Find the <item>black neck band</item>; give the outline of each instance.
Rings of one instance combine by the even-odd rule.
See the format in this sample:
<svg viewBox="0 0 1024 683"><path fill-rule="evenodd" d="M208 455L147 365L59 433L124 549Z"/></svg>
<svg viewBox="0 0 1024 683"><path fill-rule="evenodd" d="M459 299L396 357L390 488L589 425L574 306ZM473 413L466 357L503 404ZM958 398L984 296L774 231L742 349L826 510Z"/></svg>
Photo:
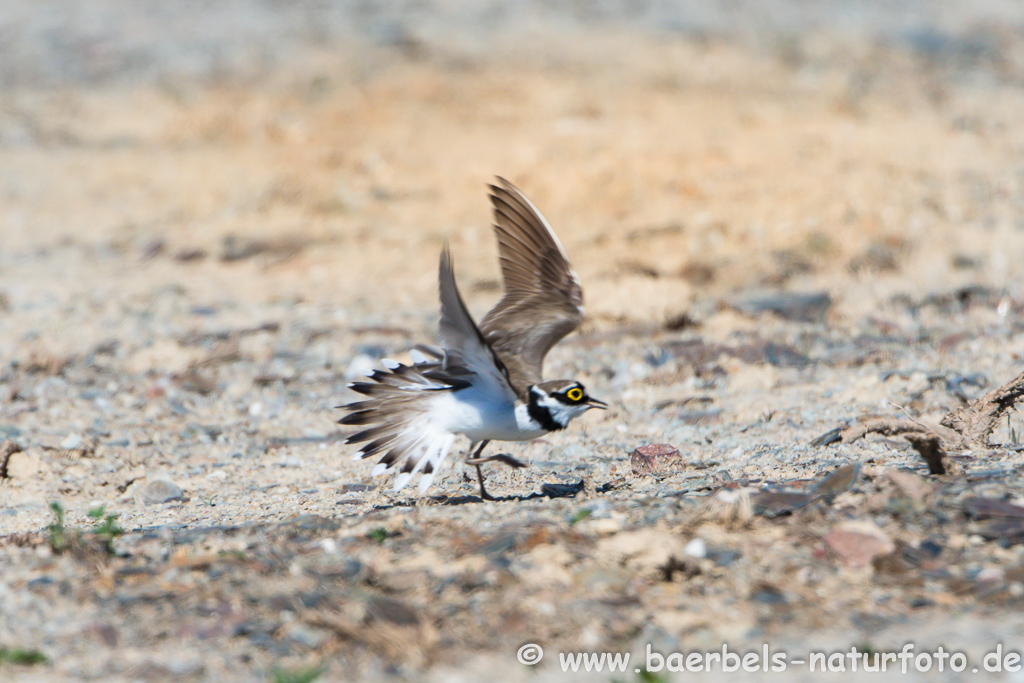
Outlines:
<svg viewBox="0 0 1024 683"><path fill-rule="evenodd" d="M565 426L554 420L548 408L536 403L536 396L530 391L527 407L529 416L544 429L548 431L564 430Z"/></svg>

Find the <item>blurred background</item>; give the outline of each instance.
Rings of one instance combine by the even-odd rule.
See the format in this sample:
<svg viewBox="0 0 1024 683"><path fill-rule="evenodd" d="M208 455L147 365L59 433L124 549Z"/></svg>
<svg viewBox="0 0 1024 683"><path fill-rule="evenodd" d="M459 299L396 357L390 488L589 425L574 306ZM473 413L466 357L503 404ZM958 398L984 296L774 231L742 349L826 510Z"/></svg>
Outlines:
<svg viewBox="0 0 1024 683"><path fill-rule="evenodd" d="M1004 287L1020 278L1024 232L1024 10L1017 2L754 2L349 2L246 0L206 2L15 0L0 5L0 291L5 308L62 352L73 351L93 327L120 323L124 307L172 284L185 290L188 305L304 303L384 324L408 318L428 329L434 316L436 258L443 238L451 239L462 284L476 313L491 305L498 285L485 184L500 173L521 187L555 225L584 280L593 324L668 320L750 288L826 289L836 302L835 316L858 315L897 294L949 289L966 282ZM92 309L70 337L54 309L74 316L84 305Z"/></svg>

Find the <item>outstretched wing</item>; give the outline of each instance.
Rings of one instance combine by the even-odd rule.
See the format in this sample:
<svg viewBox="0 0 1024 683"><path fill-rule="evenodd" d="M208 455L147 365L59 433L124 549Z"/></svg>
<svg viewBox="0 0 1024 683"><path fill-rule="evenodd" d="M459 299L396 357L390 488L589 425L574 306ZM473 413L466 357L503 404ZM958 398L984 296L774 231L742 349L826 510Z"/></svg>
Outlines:
<svg viewBox="0 0 1024 683"><path fill-rule="evenodd" d="M490 186L495 219L494 229L499 245L499 257L506 294L481 322L480 329L486 342L507 365L513 386L521 393L530 385L541 381L544 357L555 344L579 326L583 319L583 298L581 285L559 240L546 220L525 195L509 182L499 177L498 184Z"/></svg>
<svg viewBox="0 0 1024 683"><path fill-rule="evenodd" d="M509 380L509 373L505 365L489 344L469 313L457 288L449 250L446 244L441 255L439 273L441 312L439 332L445 354L441 365L446 369L462 368L478 377L475 383L479 389L489 394L510 396L514 402L516 394Z"/></svg>

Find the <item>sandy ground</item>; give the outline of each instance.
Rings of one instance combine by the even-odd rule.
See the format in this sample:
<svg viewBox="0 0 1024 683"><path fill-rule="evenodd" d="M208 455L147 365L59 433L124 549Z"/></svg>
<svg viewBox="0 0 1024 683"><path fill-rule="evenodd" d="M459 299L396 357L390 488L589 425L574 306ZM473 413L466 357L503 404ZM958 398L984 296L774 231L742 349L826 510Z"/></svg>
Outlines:
<svg viewBox="0 0 1024 683"><path fill-rule="evenodd" d="M985 448L958 454L959 474L935 477L901 438L877 438L819 449L808 443L825 430L867 414L934 419L1019 374L1024 354L1024 61L1023 16L1004 9L916 42L818 30L752 41L710 30L673 33L563 17L572 32L525 31L493 51L444 40L439 22L374 43L325 44L250 69L228 48L222 69L101 71L114 49L83 75L53 60L8 62L0 102L0 434L18 446L0 477L0 649L38 649L46 664L0 663L4 680L281 680L318 670L324 680L506 680L563 680L555 652L750 650L899 650L906 643L964 651L974 667L998 643L1020 652L1024 635L1024 534L990 529L970 499L1024 500L1023 421L1011 411ZM547 376L575 376L613 407L553 436L506 449L532 466L515 473L491 470L492 492L509 499L485 504L458 458L425 497L380 488L346 445L335 407L355 397L345 385L376 359L433 339L437 313L436 264L443 239L450 241L462 291L478 317L501 295L485 185L498 173L522 187L554 225L583 281L589 320L548 357ZM854 462L859 474L833 495L781 516L765 515L758 491L801 491ZM632 474L629 454L647 443L672 443L683 458L656 476ZM93 533L87 511L103 504L124 530L108 553ZM71 548L53 552L51 500L64 506ZM533 669L516 662L524 643L541 643L548 656ZM644 678L630 667L624 674L590 673L585 680L677 680L671 673ZM759 309L805 294L818 296L779 315ZM9 26L38 28L33 11L17 5Z"/></svg>

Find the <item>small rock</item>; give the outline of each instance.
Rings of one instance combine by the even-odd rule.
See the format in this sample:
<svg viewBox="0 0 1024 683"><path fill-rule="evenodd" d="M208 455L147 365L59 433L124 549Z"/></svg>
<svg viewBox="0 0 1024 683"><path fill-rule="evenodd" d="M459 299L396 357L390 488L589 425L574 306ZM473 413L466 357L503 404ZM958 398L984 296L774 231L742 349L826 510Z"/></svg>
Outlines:
<svg viewBox="0 0 1024 683"><path fill-rule="evenodd" d="M964 513L975 519L1000 518L1013 518L1024 519L1024 507L1019 506L1002 499L979 497L968 497L963 502Z"/></svg>
<svg viewBox="0 0 1024 683"><path fill-rule="evenodd" d="M842 564L853 568L868 566L874 558L894 552L895 546L891 539L876 525L869 521L858 521L854 520L837 525L824 538L825 543Z"/></svg>
<svg viewBox="0 0 1024 683"><path fill-rule="evenodd" d="M812 493L823 498L829 502L839 494L850 490L858 477L860 470L860 464L849 464L838 468L818 482L812 489Z"/></svg>
<svg viewBox="0 0 1024 683"><path fill-rule="evenodd" d="M370 491L376 489L375 485L352 483L341 484L337 489L338 493L360 493Z"/></svg>
<svg viewBox="0 0 1024 683"><path fill-rule="evenodd" d="M1005 579L1005 571L1000 567L987 567L980 570L974 579L979 582L1002 581Z"/></svg>
<svg viewBox="0 0 1024 683"><path fill-rule="evenodd" d="M219 257L221 261L228 262L237 261L247 259L267 251L269 245L266 241L229 234L222 239L221 245L221 249Z"/></svg>
<svg viewBox="0 0 1024 683"><path fill-rule="evenodd" d="M984 539L998 541L1007 547L1024 543L1024 519L1004 518L993 518L979 524L978 533Z"/></svg>
<svg viewBox="0 0 1024 683"><path fill-rule="evenodd" d="M648 444L637 448L631 455L631 467L633 474L638 475L661 473L671 471L682 466L683 462L678 449L668 444Z"/></svg>
<svg viewBox="0 0 1024 683"><path fill-rule="evenodd" d="M914 473L896 470L887 473L886 478L903 496L911 500L918 507L923 506L929 499L934 491L934 486L924 478Z"/></svg>
<svg viewBox="0 0 1024 683"><path fill-rule="evenodd" d="M832 305L832 301L828 292L797 293L789 292L769 292L763 294L753 295L737 299L732 302L733 308L748 316L755 316L765 313L772 313L783 319L801 322L822 322Z"/></svg>
<svg viewBox="0 0 1024 683"><path fill-rule="evenodd" d="M713 548L708 548L706 552L706 557L719 567L724 567L729 565L739 559L742 555L739 551L731 549Z"/></svg>
<svg viewBox="0 0 1024 683"><path fill-rule="evenodd" d="M753 509L755 514L762 515L768 518L773 518L789 514L798 509L804 507L816 499L814 495L802 492L771 491L767 490L757 492L753 500Z"/></svg>
<svg viewBox="0 0 1024 683"><path fill-rule="evenodd" d="M164 503L175 500L181 500L184 494L183 490L176 484L170 480L162 479L155 479L144 486L139 495L139 501L146 505Z"/></svg>
<svg viewBox="0 0 1024 683"><path fill-rule="evenodd" d="M82 437L75 433L69 433L60 443L61 450L70 451L79 450L84 444Z"/></svg>
<svg viewBox="0 0 1024 683"><path fill-rule="evenodd" d="M40 471L42 459L39 453L31 451L19 451L9 455L6 466L6 470L7 476L13 479L28 479L36 476Z"/></svg>
<svg viewBox="0 0 1024 683"><path fill-rule="evenodd" d="M322 646L330 636L330 633L324 629L308 626L300 622L290 622L284 626L284 633L286 638L290 641L303 647L314 650Z"/></svg>
<svg viewBox="0 0 1024 683"><path fill-rule="evenodd" d="M204 249L196 247L185 247L178 250L174 255L174 259L180 262L189 262L199 260L206 258L207 253Z"/></svg>
<svg viewBox="0 0 1024 683"><path fill-rule="evenodd" d="M943 547L936 541L930 539L921 542L916 549L920 556L930 559L935 559L939 557L943 551Z"/></svg>
<svg viewBox="0 0 1024 683"><path fill-rule="evenodd" d="M759 584L752 592L750 596L752 601L769 605L777 605L786 604L788 601L784 594L778 587L768 584Z"/></svg>
<svg viewBox="0 0 1024 683"><path fill-rule="evenodd" d="M683 551L685 554L695 558L701 559L707 556L707 546L705 541L700 538L694 538L685 545Z"/></svg>

